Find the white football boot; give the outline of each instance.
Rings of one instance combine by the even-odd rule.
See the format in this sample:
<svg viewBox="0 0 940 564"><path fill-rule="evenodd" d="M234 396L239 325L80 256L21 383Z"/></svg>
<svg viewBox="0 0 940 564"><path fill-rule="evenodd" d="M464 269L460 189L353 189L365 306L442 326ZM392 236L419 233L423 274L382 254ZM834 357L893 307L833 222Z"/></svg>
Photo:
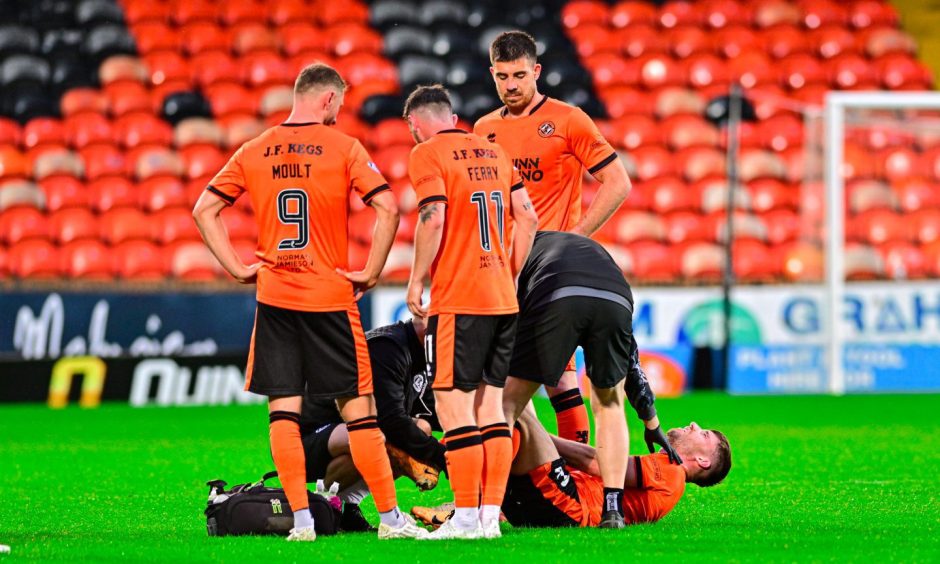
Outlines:
<svg viewBox="0 0 940 564"><path fill-rule="evenodd" d="M474 527L469 529L464 529L460 528L455 525L455 520L452 518L446 521L436 530L427 535L423 540L475 539L485 538L485 533L478 518Z"/></svg>
<svg viewBox="0 0 940 564"><path fill-rule="evenodd" d="M291 529L287 538L288 541L302 541L311 542L316 540L316 534L314 526L299 528L293 528Z"/></svg>
<svg viewBox="0 0 940 564"><path fill-rule="evenodd" d="M378 530L378 538L381 540L411 538L423 539L427 537L429 533L425 528L417 525L415 521L410 515L402 514L403 520L403 524L398 527L392 527L383 523L380 524Z"/></svg>

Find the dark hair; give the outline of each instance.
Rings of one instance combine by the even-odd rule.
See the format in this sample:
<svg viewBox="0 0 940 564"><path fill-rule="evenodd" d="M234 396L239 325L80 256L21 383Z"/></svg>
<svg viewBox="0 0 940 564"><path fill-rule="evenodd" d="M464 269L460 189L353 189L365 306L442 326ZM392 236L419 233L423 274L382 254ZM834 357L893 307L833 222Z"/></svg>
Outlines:
<svg viewBox="0 0 940 564"><path fill-rule="evenodd" d="M418 109L431 106L432 111L439 113L452 113L453 109L450 97L446 89L441 84L419 86L409 95L405 103L403 113L404 118Z"/></svg>
<svg viewBox="0 0 940 564"><path fill-rule="evenodd" d="M294 87L294 92L298 94L304 93L316 88L332 87L339 92L344 92L347 86L345 82L338 72L333 68L323 63L314 63L301 70L297 77Z"/></svg>
<svg viewBox="0 0 940 564"><path fill-rule="evenodd" d="M514 61L524 57L534 62L537 60L537 48L535 40L531 35L523 31L508 31L500 34L493 41L490 46L490 63Z"/></svg>
<svg viewBox="0 0 940 564"><path fill-rule="evenodd" d="M722 433L715 430L710 430L718 438L718 444L713 454L712 463L711 467L693 482L699 486L704 487L708 487L713 486L721 482L727 476L730 471L732 463L730 446L726 436Z"/></svg>

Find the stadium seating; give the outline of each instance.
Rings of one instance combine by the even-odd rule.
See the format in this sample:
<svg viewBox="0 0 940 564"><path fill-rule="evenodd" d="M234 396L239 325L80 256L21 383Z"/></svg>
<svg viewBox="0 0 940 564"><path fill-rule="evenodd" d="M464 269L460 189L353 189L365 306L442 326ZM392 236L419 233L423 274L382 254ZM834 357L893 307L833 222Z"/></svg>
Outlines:
<svg viewBox="0 0 940 564"><path fill-rule="evenodd" d="M488 73L488 43L502 30L520 27L536 35L543 67L540 90L584 108L619 152L635 184L629 200L598 235L634 283L713 282L722 270L728 199L724 133L709 120L708 105L735 81L745 88L757 119L744 125L734 208L734 272L744 282L821 279L824 193L817 182L818 164L806 158L802 109L819 104L827 89L928 89L934 80L916 56L917 42L900 28L897 13L887 1L719 0L704 2L557 0L537 3L454 0L287 0L228 2L217 0L54 0L13 4L19 12L0 22L0 270L6 276L201 281L226 277L200 245L189 211L208 181L238 146L289 114L292 80L301 67L318 59L336 65L351 86L337 127L362 139L394 189L404 214L385 278L402 281L407 274L415 210L406 167L412 139L400 116L402 97L415 83L442 82L451 89L463 128L499 104ZM848 131L845 168L850 279L940 277L940 135L927 131L909 135L876 127ZM245 197L224 218L241 257L252 260L256 229ZM351 264L363 264L374 214L351 201ZM588 177L583 202L588 206L598 186Z"/></svg>

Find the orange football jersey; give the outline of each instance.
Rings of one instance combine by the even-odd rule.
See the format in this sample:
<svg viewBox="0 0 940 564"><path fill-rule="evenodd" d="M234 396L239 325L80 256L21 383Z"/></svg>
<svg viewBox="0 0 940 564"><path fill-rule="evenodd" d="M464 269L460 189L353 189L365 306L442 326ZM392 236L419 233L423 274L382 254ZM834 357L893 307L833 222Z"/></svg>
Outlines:
<svg viewBox="0 0 940 564"><path fill-rule="evenodd" d="M523 180L538 216L540 230L570 231L581 219L582 176L585 169L594 174L615 160L618 156L589 117L578 108L543 95L542 99L526 116L510 117L505 106L479 119L475 124L474 133L502 146L511 157Z"/></svg>
<svg viewBox="0 0 940 564"><path fill-rule="evenodd" d="M355 307L353 288L348 280L336 272L337 268L348 269L348 236L349 194L352 189L366 202L389 187L359 141L333 128L316 123L302 124L283 124L270 129L243 145L206 188L231 205L243 192L248 192L259 228L257 255L262 263L257 278L257 300L265 304L299 311L340 311Z"/></svg>
<svg viewBox="0 0 940 564"><path fill-rule="evenodd" d="M679 465L670 463L668 455L662 453L634 457L637 463L636 469L637 483L636 488L624 488L623 509L625 522L632 523L654 522L660 519L673 509L685 491L685 470Z"/></svg>
<svg viewBox="0 0 940 564"><path fill-rule="evenodd" d="M471 133L456 129L443 131L412 149L409 165L409 174L417 195L419 208L435 202L446 203L444 230L440 249L431 267L431 296L429 312L433 315L440 313L497 315L518 312L518 307L509 257L506 226L510 217L511 191L525 187L503 149Z"/></svg>

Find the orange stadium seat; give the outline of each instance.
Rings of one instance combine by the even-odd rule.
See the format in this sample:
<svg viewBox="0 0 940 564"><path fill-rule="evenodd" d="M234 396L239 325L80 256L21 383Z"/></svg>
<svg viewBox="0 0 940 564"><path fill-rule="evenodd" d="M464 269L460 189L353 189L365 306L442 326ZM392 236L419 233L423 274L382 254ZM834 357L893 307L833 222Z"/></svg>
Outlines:
<svg viewBox="0 0 940 564"><path fill-rule="evenodd" d="M172 13L170 3L158 2L154 2L150 0L130 0L132 1L122 2L124 16L128 24L134 25L144 22L164 22L169 21Z"/></svg>
<svg viewBox="0 0 940 564"><path fill-rule="evenodd" d="M414 142L409 127L405 121L400 119L390 119L382 121L374 127L373 127L369 136L365 141L371 143L372 148L379 149L395 145L410 145Z"/></svg>
<svg viewBox="0 0 940 564"><path fill-rule="evenodd" d="M646 115L652 113L652 100L648 92L629 86L621 86L617 85L598 89L599 98L603 101L609 116L614 119L620 118L629 115Z"/></svg>
<svg viewBox="0 0 940 564"><path fill-rule="evenodd" d="M799 54L806 54L810 52L811 48L808 37L800 28L795 25L781 24L761 31L760 37L762 41L764 51L773 58L780 59Z"/></svg>
<svg viewBox="0 0 940 564"><path fill-rule="evenodd" d="M618 214L609 224L615 243L626 245L639 241L664 241L666 233L666 225L659 215L636 211Z"/></svg>
<svg viewBox="0 0 940 564"><path fill-rule="evenodd" d="M738 57L747 52L756 51L760 49L759 37L751 28L741 25L731 25L711 33L713 48L715 52L727 58L732 59Z"/></svg>
<svg viewBox="0 0 940 564"><path fill-rule="evenodd" d="M161 21L147 21L133 26L132 30L138 50L141 55L148 55L159 52L179 52L182 48L182 38L177 28Z"/></svg>
<svg viewBox="0 0 940 564"><path fill-rule="evenodd" d="M224 131L215 121L205 118L193 117L181 121L174 127L173 134L173 144L177 149L198 145L221 146L224 138Z"/></svg>
<svg viewBox="0 0 940 564"><path fill-rule="evenodd" d="M747 184L747 189L750 195L751 206L754 212L762 213L778 209L796 209L799 193L779 179L766 178L753 180Z"/></svg>
<svg viewBox="0 0 940 564"><path fill-rule="evenodd" d="M813 49L818 56L824 59L829 59L841 55L858 53L856 35L846 28L842 26L834 25L825 25L808 33L808 38Z"/></svg>
<svg viewBox="0 0 940 564"><path fill-rule="evenodd" d="M107 97L100 90L89 88L74 88L65 93L60 100L60 110L63 116L67 118L74 115L85 112L96 113L105 113L109 111L109 106ZM0 142L2 142L3 135L0 133Z"/></svg>
<svg viewBox="0 0 940 564"><path fill-rule="evenodd" d="M383 81L398 82L398 71L396 66L391 62L378 55L360 52L335 60L337 69L347 82L354 86L367 81Z"/></svg>
<svg viewBox="0 0 940 564"><path fill-rule="evenodd" d="M675 115L661 121L659 126L662 130L664 138L669 147L675 150L702 146L711 147L719 145L719 132L713 125L700 116L686 115Z"/></svg>
<svg viewBox="0 0 940 564"><path fill-rule="evenodd" d="M666 2L660 8L658 15L658 22L663 27L669 29L682 25L696 26L702 23L702 16L701 12L697 10L692 2L678 1L674 2Z"/></svg>
<svg viewBox="0 0 940 564"><path fill-rule="evenodd" d="M827 80L826 68L814 57L805 53L798 53L781 58L777 65L779 72L779 80L782 85L791 89L797 90L813 84L823 85Z"/></svg>
<svg viewBox="0 0 940 564"><path fill-rule="evenodd" d="M614 5L609 12L609 24L617 28L631 28L631 30L641 25L650 26L656 23L658 13L655 6L648 2L635 0L623 0Z"/></svg>
<svg viewBox="0 0 940 564"><path fill-rule="evenodd" d="M396 234L395 240L402 243L412 244L414 241L414 235L417 222L417 212L412 212L410 213L401 214L401 219Z"/></svg>
<svg viewBox="0 0 940 564"><path fill-rule="evenodd" d="M99 239L99 231L96 217L90 210L81 208L73 208L58 211L50 215L49 226L51 238L60 245L83 239Z"/></svg>
<svg viewBox="0 0 940 564"><path fill-rule="evenodd" d="M132 182L124 177L112 176L104 177L91 181L86 188L92 208L99 213L118 208L136 207L138 200L136 188Z"/></svg>
<svg viewBox="0 0 940 564"><path fill-rule="evenodd" d="M138 240L124 242L113 247L111 252L114 259L114 271L116 275L124 279L145 280L161 280L169 274L166 256L160 248L151 242Z"/></svg>
<svg viewBox="0 0 940 564"><path fill-rule="evenodd" d="M892 182L891 187L897 198L898 209L903 212L912 212L920 209L935 208L940 209L940 185L922 177L911 177Z"/></svg>
<svg viewBox="0 0 940 564"><path fill-rule="evenodd" d="M26 178L31 177L32 173L29 160L22 152L15 148L10 146L0 146L0 178L6 179L17 178Z"/></svg>
<svg viewBox="0 0 940 564"><path fill-rule="evenodd" d="M662 176L672 175L675 170L673 156L671 152L660 146L642 146L630 152L629 156L635 164L636 170L635 178L641 181L653 179Z"/></svg>
<svg viewBox="0 0 940 564"><path fill-rule="evenodd" d="M177 207L163 209L150 215L151 239L164 245L186 240L201 241L201 236L192 217L192 210L188 208Z"/></svg>
<svg viewBox="0 0 940 564"><path fill-rule="evenodd" d="M684 84L684 77L683 68L670 56L663 54L649 54L638 59L640 76L639 77L640 83L648 89L653 89L666 86L678 86Z"/></svg>
<svg viewBox="0 0 940 564"><path fill-rule="evenodd" d="M282 26L289 23L309 21L312 16L310 6L303 0L278 0L267 8L266 13L269 23L276 26Z"/></svg>
<svg viewBox="0 0 940 564"><path fill-rule="evenodd" d="M46 144L53 144L60 145L65 143L66 138L65 129L62 123L57 119L45 117L38 117L27 122L22 131L22 144L25 148L29 149Z"/></svg>
<svg viewBox="0 0 940 564"><path fill-rule="evenodd" d="M880 255L885 266L886 275L893 279L918 279L927 277L929 270L928 258L924 251L908 242L899 241L877 246L877 250Z"/></svg>
<svg viewBox="0 0 940 564"><path fill-rule="evenodd" d="M90 205L89 195L83 183L77 178L66 176L51 176L40 181L39 186L45 195L46 209L50 211L55 211L66 208L84 208Z"/></svg>
<svg viewBox="0 0 940 564"><path fill-rule="evenodd" d="M895 8L891 3L878 0L859 0L853 2L850 15L850 22L853 27L860 29L881 25L888 26L894 26L898 25L899 16Z"/></svg>
<svg viewBox="0 0 940 564"><path fill-rule="evenodd" d="M803 10L803 25L809 29L816 29L822 26L830 24L839 25L845 25L848 21L848 13L844 5L835 2L830 0L804 0L800 3Z"/></svg>
<svg viewBox="0 0 940 564"><path fill-rule="evenodd" d="M905 215L905 219L909 226L911 239L923 245L933 244L940 240L940 210L934 209L921 210Z"/></svg>
<svg viewBox="0 0 940 564"><path fill-rule="evenodd" d="M244 143L262 133L265 128L263 123L254 117L245 117L240 119L234 120L223 129L224 133L223 142L224 147L230 150L236 149Z"/></svg>
<svg viewBox="0 0 940 564"><path fill-rule="evenodd" d="M49 238L50 228L46 215L40 210L33 207L15 207L4 210L0 217L0 240L9 246L21 240L38 238L43 239Z"/></svg>
<svg viewBox="0 0 940 564"><path fill-rule="evenodd" d="M684 70L686 82L694 89L703 89L714 86L724 87L729 83L731 76L728 64L717 56L710 53L703 53L689 56L684 62Z"/></svg>
<svg viewBox="0 0 940 564"><path fill-rule="evenodd" d="M646 145L660 145L663 140L663 132L655 120L645 115L628 115L611 123L611 130L607 138L616 146L620 146L630 151Z"/></svg>
<svg viewBox="0 0 940 564"><path fill-rule="evenodd" d="M257 96L241 85L226 82L213 84L203 92L211 105L213 115L217 118L232 114L239 114L256 115L258 104Z"/></svg>
<svg viewBox="0 0 940 564"><path fill-rule="evenodd" d="M189 202L183 183L178 178L163 176L158 176L141 182L136 189L139 205L144 210L151 212L173 207L181 207L188 206Z"/></svg>
<svg viewBox="0 0 940 564"><path fill-rule="evenodd" d="M171 82L190 84L192 71L189 67L189 61L178 52L164 51L147 55L144 59L148 72L148 77L152 86L159 86Z"/></svg>
<svg viewBox="0 0 940 564"><path fill-rule="evenodd" d="M232 244L237 254L245 264L252 264L259 261L256 253L257 245L256 241L253 239L234 239L233 237Z"/></svg>
<svg viewBox="0 0 940 564"><path fill-rule="evenodd" d="M157 176L165 176L178 177L182 175L183 171L183 166L182 161L176 152L167 148L147 148L140 153L135 160L131 160L134 164L134 172L138 180L143 180Z"/></svg>
<svg viewBox="0 0 940 564"><path fill-rule="evenodd" d="M667 30L663 35L669 47L669 51L676 57L683 59L688 57L694 54L707 52L711 50L712 46L711 40L707 32L697 26L679 26Z"/></svg>
<svg viewBox="0 0 940 564"><path fill-rule="evenodd" d="M692 182L705 179L724 176L726 169L726 160L724 152L712 147L690 147L676 152L674 156L678 169L686 179Z"/></svg>
<svg viewBox="0 0 940 564"><path fill-rule="evenodd" d="M87 146L100 143L109 144L115 139L112 123L103 115L99 113L83 112L66 118L63 122L63 127L65 135L65 141L71 146L77 149L81 149Z"/></svg>
<svg viewBox="0 0 940 564"><path fill-rule="evenodd" d="M166 146L171 144L173 136L172 127L165 121L151 114L129 114L116 119L114 123L115 140L124 147L129 149L140 146Z"/></svg>
<svg viewBox="0 0 940 564"><path fill-rule="evenodd" d="M639 242L628 247L628 251L632 256L633 271L638 281L653 283L657 282L674 283L678 275L678 258L667 245L656 242Z"/></svg>
<svg viewBox="0 0 940 564"><path fill-rule="evenodd" d="M332 0L316 0L311 11L321 26L329 27L344 22L354 22L366 24L369 18L369 8L365 5L357 0L349 0L342 2L336 2Z"/></svg>
<svg viewBox="0 0 940 564"><path fill-rule="evenodd" d="M799 282L822 281L824 274L824 257L822 252L817 246L807 243L795 243L779 247L778 252L781 259L782 272L786 279L793 282Z"/></svg>
<svg viewBox="0 0 940 564"><path fill-rule="evenodd" d="M231 209L222 214L222 218L231 239L248 239L253 241L257 239L258 233L257 224L252 215L236 209Z"/></svg>
<svg viewBox="0 0 940 564"><path fill-rule="evenodd" d="M84 147L79 152L85 164L85 175L86 179L91 180L109 176L121 176L125 175L127 171L127 167L124 153L118 148L112 145L106 144L96 144Z"/></svg>
<svg viewBox="0 0 940 564"><path fill-rule="evenodd" d="M21 278L53 278L58 277L60 273L58 255L58 249L48 241L41 239L31 239L9 246L7 257L10 272L15 276Z"/></svg>
<svg viewBox="0 0 940 564"><path fill-rule="evenodd" d="M277 54L266 51L252 53L242 57L239 62L243 69L243 81L247 87L264 89L269 87L292 85L295 77L290 71L287 61Z"/></svg>
<svg viewBox="0 0 940 564"><path fill-rule="evenodd" d="M279 49L279 40L276 32L269 28L262 22L249 22L235 25L228 30L231 37L231 49L237 55L243 56L254 53L269 53L276 54Z"/></svg>
<svg viewBox="0 0 940 564"><path fill-rule="evenodd" d="M832 87L839 89L866 88L875 84L876 74L869 61L860 55L850 53L836 56L829 60L826 64L829 75L829 82Z"/></svg>
<svg viewBox="0 0 940 564"><path fill-rule="evenodd" d="M252 0L242 0L238 2L221 2L217 4L217 19L223 24L229 26L241 23L250 22L263 22L269 17L269 7L259 2Z"/></svg>
<svg viewBox="0 0 940 564"><path fill-rule="evenodd" d="M703 115L707 104L706 99L698 92L682 87L667 87L656 90L652 95L653 113L660 118L664 118L678 114Z"/></svg>
<svg viewBox="0 0 940 564"><path fill-rule="evenodd" d="M695 241L713 241L713 234L708 233L706 223L702 214L697 211L679 211L665 215L666 231L666 239L669 243L676 244L680 244Z"/></svg>
<svg viewBox="0 0 940 564"><path fill-rule="evenodd" d="M108 210L101 214L98 223L102 240L109 244L113 245L132 240L149 240L151 236L151 226L147 215L135 208L122 207Z"/></svg>
<svg viewBox="0 0 940 564"><path fill-rule="evenodd" d="M791 3L786 0L759 0L753 3L753 8L752 19L755 26L762 29L770 28L781 24L798 25L801 19L801 11L796 5Z"/></svg>
<svg viewBox="0 0 940 564"><path fill-rule="evenodd" d="M650 209L656 213L667 214L677 211L699 209L699 205L693 198L693 192L687 187L685 183L674 177L664 176L649 180L643 184L651 193Z"/></svg>
<svg viewBox="0 0 940 564"><path fill-rule="evenodd" d="M228 159L226 155L218 148L210 145L197 145L181 149L179 154L182 159L184 173L187 179L192 179L204 176L214 176L224 166Z"/></svg>
<svg viewBox="0 0 940 564"><path fill-rule="evenodd" d="M874 64L878 78L883 86L893 90L910 89L929 89L933 82L931 72L920 62L905 54L895 53L882 56L875 60Z"/></svg>
<svg viewBox="0 0 940 564"><path fill-rule="evenodd" d="M170 14L174 22L178 25L184 25L198 21L215 22L217 13L216 4L208 0L173 0L171 3L172 7Z"/></svg>
<svg viewBox="0 0 940 564"><path fill-rule="evenodd" d="M685 248L680 254L680 273L688 280L700 283L705 282L716 282L721 279L725 262L724 249L720 246L708 243L694 243Z"/></svg>
<svg viewBox="0 0 940 564"><path fill-rule="evenodd" d="M382 277L387 281L401 283L407 281L410 274L413 251L411 245L404 243L397 242L393 244L387 261L382 273Z"/></svg>
<svg viewBox="0 0 940 564"><path fill-rule="evenodd" d="M662 33L658 28L646 25L637 25L628 29L618 30L611 33L611 39L619 44L619 49L622 54L628 57L638 57L651 53L669 53L669 45Z"/></svg>
<svg viewBox="0 0 940 564"><path fill-rule="evenodd" d="M910 230L902 217L890 210L880 209L869 211L850 218L846 225L846 238L874 245L878 245L892 241L904 241L908 239Z"/></svg>
<svg viewBox="0 0 940 564"><path fill-rule="evenodd" d="M108 100L108 106L113 116L118 117L135 112L146 113L152 113L153 105L149 91L146 86L140 83L120 81L107 85L102 89Z"/></svg>
<svg viewBox="0 0 940 564"><path fill-rule="evenodd" d="M760 51L748 51L733 59L728 60L727 67L728 80L737 82L745 88L750 89L760 85L771 85L776 83L777 74L774 70L774 63L770 57Z"/></svg>
<svg viewBox="0 0 940 564"><path fill-rule="evenodd" d="M610 19L610 14L606 4L597 0L574 0L565 4L561 12L561 22L564 27L571 29L576 28L582 25L594 24L607 25Z"/></svg>
<svg viewBox="0 0 940 564"><path fill-rule="evenodd" d="M18 123L10 119L4 117L0 117L0 146L7 145L17 146L21 142L22 134L22 128Z"/></svg>
<svg viewBox="0 0 940 564"><path fill-rule="evenodd" d="M229 52L230 41L229 32L211 21L201 21L185 25L180 30L180 39L184 50L189 56L209 51Z"/></svg>
<svg viewBox="0 0 940 564"><path fill-rule="evenodd" d="M772 248L758 241L751 240L735 241L732 247L732 265L735 275L742 280L750 282L772 282L780 276L780 264L775 258Z"/></svg>
<svg viewBox="0 0 940 564"><path fill-rule="evenodd" d="M366 25L349 22L331 25L326 31L331 52L337 57L342 57L356 53L366 53L378 55L382 52L383 44L383 37Z"/></svg>
<svg viewBox="0 0 940 564"><path fill-rule="evenodd" d="M321 52L325 53L331 49L331 42L328 34L308 21L296 21L282 26L278 29L281 49L286 56L294 56L300 53L309 52Z"/></svg>
<svg viewBox="0 0 940 564"><path fill-rule="evenodd" d="M598 53L620 53L622 45L625 53L629 52L623 44L625 37L621 38L616 32L604 25L588 24L569 31L569 36L572 40L580 57L586 57Z"/></svg>
<svg viewBox="0 0 940 564"><path fill-rule="evenodd" d="M170 270L173 275L181 280L194 281L207 281L219 278L223 275L221 268L216 259L204 244L200 242L186 242L186 243L174 246L170 251Z"/></svg>

